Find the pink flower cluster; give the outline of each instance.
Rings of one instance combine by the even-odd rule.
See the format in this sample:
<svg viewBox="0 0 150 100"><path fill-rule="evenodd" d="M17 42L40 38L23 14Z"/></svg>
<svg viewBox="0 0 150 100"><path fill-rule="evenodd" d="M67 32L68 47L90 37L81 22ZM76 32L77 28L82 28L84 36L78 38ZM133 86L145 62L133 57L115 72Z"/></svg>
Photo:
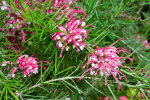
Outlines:
<svg viewBox="0 0 150 100"><path fill-rule="evenodd" d="M39 61L39 59L35 57L31 56L30 57L27 55L23 55L19 57L18 58L16 61L19 68L22 72L22 73L24 76L25 78L27 74L29 77L30 75L30 73L37 74L38 72L38 67L39 69L40 65L37 64L41 62L49 63L46 61ZM11 77L14 78L14 74L17 70L17 67L14 67L11 73ZM15 64L9 61L6 61L2 63L2 66L6 66L7 63L10 63L11 65ZM45 67L42 66L43 67L46 71Z"/></svg>
<svg viewBox="0 0 150 100"><path fill-rule="evenodd" d="M26 24L24 19L23 21L23 16L19 13L16 12L11 9L13 8L9 8L12 6L10 6L4 1L2 1L2 4L5 6L1 6L1 9L4 10L8 10L9 12L6 17L7 19L5 22L5 24L2 30L4 31L4 29L6 33L11 35L15 35L15 34L18 30L21 34L18 35L22 35L22 39L23 37L22 42L26 41L25 40L25 34L22 28L25 26L25 27L30 28L26 25L29 24L31 24L31 22L27 22L27 24ZM6 31L5 28L5 27L7 27ZM32 30L31 31L33 34Z"/></svg>
<svg viewBox="0 0 150 100"><path fill-rule="evenodd" d="M119 71L119 68L122 67L122 66L127 68L131 70L131 71L133 70L128 67L122 64L123 63L125 63L125 60L122 60L125 58L131 60L129 61L133 61L134 60L128 57L119 57L118 53L119 54L121 52L125 52L129 54L127 50L123 48L119 47L120 48L116 48L113 46L116 42L120 41L118 40L109 47L107 46L103 48L98 48L95 42L95 46L96 48L95 52L92 52L92 54L88 54L85 58L84 60L86 60L87 56L91 56L90 57L89 61L82 67L84 68L89 64L92 66L88 69L81 75L80 79L80 81L83 76L83 75L89 71L91 75L95 75L95 77L98 73L99 72L101 76L105 76L105 84L107 87L107 77L111 75L114 77L120 88L121 91L121 85L117 78L117 74L118 75L120 80L122 79L121 76L122 74L126 79L126 81L128 81L126 77L123 73ZM121 38L120 40L122 40Z"/></svg>
<svg viewBox="0 0 150 100"><path fill-rule="evenodd" d="M5 32L9 35L15 35L21 37L22 37L22 42L25 42L26 38L25 40L26 36L25 38L25 33L22 28L25 27L29 28L27 24L31 24L29 21L26 25L25 20L24 21L19 13L9 13L7 16L8 19L5 24L2 30L4 31L5 29ZM33 31L31 29L31 33L34 35ZM5 28L5 27L7 27L6 31Z"/></svg>
<svg viewBox="0 0 150 100"><path fill-rule="evenodd" d="M62 48L61 49L60 57L62 57L62 53L65 48L67 52L68 51L70 47L68 46L66 46L70 43L73 47L73 48L77 48L77 51L83 50L85 48L83 47L89 46L83 42L85 38L87 38L88 33L89 35L89 30L82 29L85 28L83 27L89 26L91 25L85 25L86 23L85 21L81 21L84 19L75 19L77 18L73 19L69 22L68 21L65 25L65 27L61 26L62 25L57 25L57 26L60 31L60 32L55 33L52 37L52 39L58 41L56 45L58 48Z"/></svg>
<svg viewBox="0 0 150 100"><path fill-rule="evenodd" d="M32 33L34 35L33 31L32 30L28 31L24 31L23 28L29 28L29 26L28 25L32 23L30 22L25 22L25 20L24 20L22 15L21 14L14 11L9 4L8 4L4 1L1 2L2 6L0 6L1 10L5 10L9 12L6 17L6 20L4 22L5 24L1 30L2 31L3 31L7 34L6 37L11 44L8 44L7 47L10 48L11 48L16 51L20 51L20 47L22 47L18 42L17 44L17 39L18 41L21 37L22 38L22 42L25 42L26 38L25 33Z"/></svg>
<svg viewBox="0 0 150 100"><path fill-rule="evenodd" d="M58 15L57 18L58 19L61 17L59 16L63 14L64 11L64 14L68 13L66 20L70 20L66 22L65 26L57 25L57 27L59 31L60 32L56 32L52 37L52 41L53 40L57 41L57 45L56 43L57 48L61 48L60 58L62 57L62 53L65 48L67 52L70 48L76 48L78 52L81 50L82 50L86 47L89 47L91 50L91 48L88 44L84 43L84 41L88 36L89 32L90 34L89 30L84 29L84 27L89 26L91 26L95 28L95 26L91 25L86 25L86 14L82 8L78 7L74 7L70 8L70 4L71 5L75 2L77 1L75 0L76 1L68 0L54 0L53 3L54 8L56 8L56 11L60 9L61 9L61 10ZM54 9L51 9L51 13L55 12L54 11ZM79 17L79 14L83 15L82 16L82 18ZM77 10L78 9L80 10Z"/></svg>

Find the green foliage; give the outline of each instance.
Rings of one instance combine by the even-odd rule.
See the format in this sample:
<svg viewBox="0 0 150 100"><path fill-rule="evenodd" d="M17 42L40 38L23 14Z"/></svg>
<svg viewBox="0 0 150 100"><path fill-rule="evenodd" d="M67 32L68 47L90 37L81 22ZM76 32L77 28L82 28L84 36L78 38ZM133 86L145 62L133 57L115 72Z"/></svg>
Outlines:
<svg viewBox="0 0 150 100"><path fill-rule="evenodd" d="M14 52L11 48L6 50L7 45L8 44L3 41L8 41L5 37L6 35L4 31L0 31L0 63L7 61L15 62L18 56L25 54L31 55L34 54L42 61L48 61L49 64L40 63L41 67L40 73L36 74L37 75L32 74L31 77L23 78L22 72L17 71L16 76L13 80L10 76L11 71L14 66L7 65L8 69L7 70L2 66L0 64L0 99L5 100L17 99L15 100L24 99L54 99L58 100L62 99L71 98L71 100L98 100L99 97L103 97L108 96L113 98L116 100L121 96L127 96L131 100L137 100L141 99L141 94L142 92L146 100L150 99L150 91L149 93L150 85L150 78L145 76L150 74L150 48L145 48L142 43L146 37L150 42L150 11L150 2L146 1L134 0L79 0L72 6L77 6L82 7L87 15L87 25L93 25L97 28L93 28L89 26L85 28L91 31L88 37L85 42L94 48L94 43L97 43L98 47L102 47L110 45L115 41L120 38L124 38L125 40L118 43L118 45L128 49L132 54L128 55L134 59L133 63L126 60L127 64L126 65L135 70L131 72L127 69L121 67L120 71L127 75L128 81L129 82L125 82L125 78L119 81L122 86L122 91L120 92L118 85L115 80L111 77L108 78L108 86L104 86L104 78L99 75L95 76L92 76L88 73L80 82L79 78L84 71L82 67L85 63L84 59L85 55L91 52L89 49L79 52L72 49L68 51L63 51L63 57L59 59L60 49L56 47L56 42L51 39L51 36L55 33L59 31L57 28L57 24L61 24L63 26L66 21L65 19L68 13L63 16L58 21L56 18L59 12L62 8L53 14L49 14L45 15L43 9L51 6L48 3L44 2L40 10L37 12L31 9L27 10L28 6L21 2L20 3L26 10L24 11L16 9L14 3L11 5L13 9L22 14L25 21L32 23L30 27L23 30L33 30L36 35L25 35L28 37L24 43L19 42L26 48L18 55ZM8 12L2 11L0 9L0 27L4 26L5 17ZM134 36L139 35L143 38L137 42ZM46 70L42 70L42 66L46 66ZM145 70L145 73L140 71ZM140 32L141 34L135 34Z"/></svg>

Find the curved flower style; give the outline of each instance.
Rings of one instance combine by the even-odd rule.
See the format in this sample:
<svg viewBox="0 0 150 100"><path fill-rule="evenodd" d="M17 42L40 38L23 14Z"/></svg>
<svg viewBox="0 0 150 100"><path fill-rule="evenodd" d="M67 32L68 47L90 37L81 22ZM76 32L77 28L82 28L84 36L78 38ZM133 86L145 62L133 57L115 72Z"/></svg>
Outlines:
<svg viewBox="0 0 150 100"><path fill-rule="evenodd" d="M25 78L27 74L29 77L31 72L32 73L37 74L38 72L38 67L39 69L40 65L38 65L39 62L43 62L48 63L47 61L39 61L39 59L32 56L30 57L27 55L23 55L19 57L18 58L16 61L20 70L21 70L23 75L24 75ZM14 78L14 74L17 70L17 67L14 67L11 73L11 78ZM9 62L11 61L6 61L2 63L2 66L6 66L7 63L14 64ZM44 70L46 70L45 67L41 66L44 68Z"/></svg>
<svg viewBox="0 0 150 100"><path fill-rule="evenodd" d="M103 48L97 48L96 42L95 44L96 50L92 54L88 54L85 58L84 60L86 60L87 56L90 56L90 60L82 67L84 68L87 66L85 65L91 64L91 67L88 69L81 75L80 79L80 81L83 76L83 75L89 71L90 71L91 76L92 75L96 75L95 76L100 72L101 76L105 76L105 84L107 87L107 77L111 75L114 77L120 88L121 91L121 85L117 78L115 77L118 75L120 80L122 79L120 75L120 74L124 76L126 78L126 82L128 81L126 77L123 73L119 71L119 67L123 67L122 66L127 68L131 70L131 71L133 70L128 67L124 65L121 64L126 62L122 59L125 58L126 58L130 60L131 61L132 61L134 60L128 57L120 57L117 55L121 52L127 52L125 53L129 54L127 50L121 47L117 48L116 49L113 45L117 42L120 40L118 40L109 47L107 46ZM122 40L124 39L119 39Z"/></svg>
<svg viewBox="0 0 150 100"><path fill-rule="evenodd" d="M66 11L66 13L70 11L71 11L67 16L68 19L73 18L77 16L78 16L79 13L82 14L82 15L84 19L87 15L82 8L79 7L74 7L66 9L65 13ZM78 8L80 9L78 10L77 8Z"/></svg>
<svg viewBox="0 0 150 100"><path fill-rule="evenodd" d="M59 48L61 48L60 58L62 57L62 53L65 47L67 52L69 48L69 46L66 46L70 43L72 43L74 49L76 46L78 53L81 50L83 50L85 46L89 46L83 42L85 38L87 38L88 33L89 35L89 30L82 29L87 26L93 26L91 25L85 25L86 22L81 20L84 20L82 19L78 20L75 18L76 19L72 19L71 22L67 22L65 25L65 27L61 26L62 25L57 25L58 29L62 32L56 32L52 37L52 39L58 41L56 45Z"/></svg>
<svg viewBox="0 0 150 100"><path fill-rule="evenodd" d="M15 63L8 61L6 61L2 63L2 66L6 66L6 64L11 63L9 64L13 64Z"/></svg>

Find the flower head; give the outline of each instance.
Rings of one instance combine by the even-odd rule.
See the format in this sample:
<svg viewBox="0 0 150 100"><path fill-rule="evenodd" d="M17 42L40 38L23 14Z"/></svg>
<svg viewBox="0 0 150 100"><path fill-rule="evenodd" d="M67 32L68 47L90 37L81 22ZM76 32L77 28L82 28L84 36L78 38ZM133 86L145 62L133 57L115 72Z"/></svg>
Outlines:
<svg viewBox="0 0 150 100"><path fill-rule="evenodd" d="M24 75L25 78L27 74L29 77L31 72L32 73L37 74L38 72L38 67L39 69L40 65L37 64L41 62L41 61L39 61L39 59L35 57L31 56L30 57L27 55L23 55L19 57L18 58L16 61L20 70L21 70L23 75ZM14 78L14 74L17 70L19 68L15 67L14 67L11 73L11 77ZM8 63L10 63L10 61L6 61L1 64L4 66ZM43 61L42 62L44 62L48 63L49 62ZM45 70L46 70L45 67L42 66ZM13 64L12 62L11 64Z"/></svg>
<svg viewBox="0 0 150 100"><path fill-rule="evenodd" d="M90 71L91 76L92 75L95 75L96 76L99 71L101 76L105 76L105 85L107 85L107 77L111 75L114 77L118 84L121 90L121 85L116 76L118 75L120 80L122 79L120 75L120 74L124 76L126 79L126 81L128 81L126 77L123 73L119 71L119 68L122 67L122 66L127 68L131 70L131 71L133 70L128 67L122 64L123 63L124 63L126 62L122 59L125 58L126 58L132 61L134 61L131 58L127 57L119 57L118 53L119 54L121 52L125 52L129 54L127 50L121 47L117 48L113 46L115 43L119 41L119 40L118 40L114 43L109 47L107 46L103 48L97 48L96 42L95 44L96 50L92 54L88 54L85 58L84 60L86 60L87 56L91 56L90 57L89 61L83 66L83 68L87 67L85 66L89 64L92 66L88 69L81 75L80 79L81 81L81 79L86 72ZM123 39L119 39L121 40Z"/></svg>
<svg viewBox="0 0 150 100"><path fill-rule="evenodd" d="M86 23L85 21L81 21L84 19L77 20L76 18L74 19L72 19L71 22L67 22L65 25L65 27L61 26L62 25L57 25L57 26L60 31L60 32L55 33L52 37L52 39L58 41L56 45L58 48L62 48L61 49L60 57L62 57L62 53L65 48L67 52L70 47L68 46L69 42L73 47L73 48L77 48L78 53L79 51L84 49L85 46L89 46L83 42L85 38L87 38L88 33L89 35L89 30L82 29L87 26L92 26L90 25L85 25Z"/></svg>
<svg viewBox="0 0 150 100"><path fill-rule="evenodd" d="M26 38L26 33L32 33L34 35L33 31L32 30L28 31L24 31L23 28L25 27L29 28L27 24L26 25L25 20L22 19L20 14L16 13L10 13L7 15L7 19L9 19L5 21L5 25L3 27L2 31L5 31L6 35L7 33L6 37L8 40L8 41L4 41L7 43L7 48L10 48L18 52L19 51L24 48L22 46L19 42L18 44L18 39L19 41L21 37L22 38L22 42L25 42ZM6 29L4 28L7 27ZM9 41L9 43L7 42Z"/></svg>

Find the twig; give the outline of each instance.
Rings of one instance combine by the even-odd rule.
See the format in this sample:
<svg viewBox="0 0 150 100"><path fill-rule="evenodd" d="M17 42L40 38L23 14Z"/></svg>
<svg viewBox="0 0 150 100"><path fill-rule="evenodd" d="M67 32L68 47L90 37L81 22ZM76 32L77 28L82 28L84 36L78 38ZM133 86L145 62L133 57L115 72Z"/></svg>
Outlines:
<svg viewBox="0 0 150 100"><path fill-rule="evenodd" d="M77 77L73 76L75 77L66 77L55 79L49 80L42 83L36 84L27 89L22 92L24 92L28 90L30 90L34 88L38 87L43 84L46 83L50 83L56 81L61 81L71 79L79 79L81 77ZM82 78L90 79L93 77L84 77ZM98 79L100 78L96 78L94 79Z"/></svg>

